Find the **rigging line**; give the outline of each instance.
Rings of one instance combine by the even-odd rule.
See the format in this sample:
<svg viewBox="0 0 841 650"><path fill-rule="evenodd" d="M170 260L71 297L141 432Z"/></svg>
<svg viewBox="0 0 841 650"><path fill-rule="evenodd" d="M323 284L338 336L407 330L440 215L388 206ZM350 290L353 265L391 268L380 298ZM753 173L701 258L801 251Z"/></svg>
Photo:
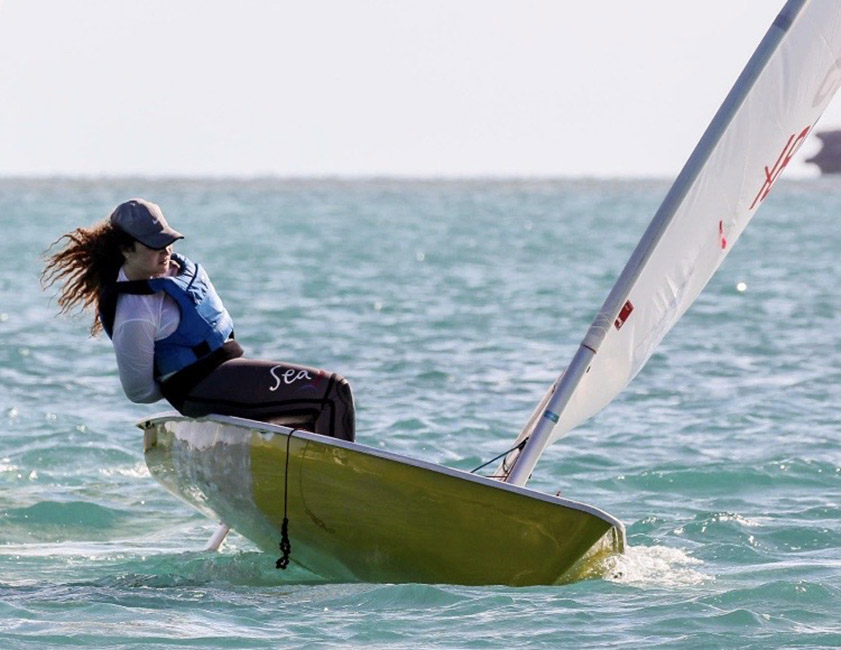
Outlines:
<svg viewBox="0 0 841 650"><path fill-rule="evenodd" d="M330 437L336 437L335 432L335 428L336 424L335 420L336 416L336 410L334 402L330 395L336 382L336 373L332 373L329 379L327 387L321 401L321 409L322 413L329 405L330 410L329 425L329 433ZM317 419L321 417L321 413L318 414Z"/></svg>
<svg viewBox="0 0 841 650"><path fill-rule="evenodd" d="M521 450L525 445L529 439L529 437L526 437L519 443L513 447L505 451L493 458L470 471L470 473L474 473L515 450Z"/></svg>
<svg viewBox="0 0 841 650"><path fill-rule="evenodd" d="M291 429L287 437L284 483L284 513L281 530L281 539L279 546L282 555L276 562L276 569L285 570L289 563L289 559L291 552L291 545L288 534L288 519L287 515L288 499L288 482L289 468L290 446L292 435L300 429Z"/></svg>

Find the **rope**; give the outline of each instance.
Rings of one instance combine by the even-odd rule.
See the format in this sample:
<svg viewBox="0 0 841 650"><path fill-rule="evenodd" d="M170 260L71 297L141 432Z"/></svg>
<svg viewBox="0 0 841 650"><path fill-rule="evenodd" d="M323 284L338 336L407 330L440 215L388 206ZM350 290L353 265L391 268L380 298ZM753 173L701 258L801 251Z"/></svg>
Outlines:
<svg viewBox="0 0 841 650"><path fill-rule="evenodd" d="M288 486L290 446L292 435L299 429L293 429L287 436L286 456L284 482L284 515L281 530L281 539L279 546L282 555L276 562L276 569L285 570L289 563L289 559L291 552L291 545L288 534L288 519L287 515L288 507Z"/></svg>
<svg viewBox="0 0 841 650"><path fill-rule="evenodd" d="M474 473L501 458L508 455L510 453L515 450L522 450L529 438L527 437L520 442L520 443L495 457L473 469L469 473Z"/></svg>
<svg viewBox="0 0 841 650"><path fill-rule="evenodd" d="M332 373L329 379L328 384L321 402L321 412L330 407L329 428L329 436L336 438L336 421L335 423L336 411L335 406L331 394L336 378L336 373ZM321 416L321 413L316 418L317 421Z"/></svg>

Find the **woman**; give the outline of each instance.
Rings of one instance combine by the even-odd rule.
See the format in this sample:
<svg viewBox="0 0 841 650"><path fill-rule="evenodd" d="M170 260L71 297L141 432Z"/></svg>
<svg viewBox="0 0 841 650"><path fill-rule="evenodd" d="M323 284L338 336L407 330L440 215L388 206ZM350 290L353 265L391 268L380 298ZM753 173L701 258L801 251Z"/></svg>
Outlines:
<svg viewBox="0 0 841 650"><path fill-rule="evenodd" d="M96 311L91 331L93 336L103 329L113 342L122 386L129 399L143 404L165 398L183 414L193 418L212 413L280 423L351 441L355 438L354 406L350 386L343 377L313 368L246 359L234 335L233 322L203 268L171 250L174 242L184 237L168 225L158 205L142 199L133 199L117 206L108 219L88 229L78 228L56 240L66 242L62 249L48 256L42 279L45 289L58 281L64 283L57 298L61 313L93 307Z"/></svg>

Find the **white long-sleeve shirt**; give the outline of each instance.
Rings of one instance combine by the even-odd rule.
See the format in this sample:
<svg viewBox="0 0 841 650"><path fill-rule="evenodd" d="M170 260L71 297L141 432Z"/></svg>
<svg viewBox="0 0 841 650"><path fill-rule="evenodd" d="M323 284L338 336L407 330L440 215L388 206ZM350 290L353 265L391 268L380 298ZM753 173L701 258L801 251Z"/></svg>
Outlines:
<svg viewBox="0 0 841 650"><path fill-rule="evenodd" d="M180 312L176 302L162 291L149 295L120 294L116 307L113 330L112 341L115 350L120 380L125 393L132 402L149 403L160 400L162 396L159 386L154 377L154 341L168 337L176 330L180 321ZM118 281L129 280L122 268L118 275ZM178 270L171 269L170 275Z"/></svg>

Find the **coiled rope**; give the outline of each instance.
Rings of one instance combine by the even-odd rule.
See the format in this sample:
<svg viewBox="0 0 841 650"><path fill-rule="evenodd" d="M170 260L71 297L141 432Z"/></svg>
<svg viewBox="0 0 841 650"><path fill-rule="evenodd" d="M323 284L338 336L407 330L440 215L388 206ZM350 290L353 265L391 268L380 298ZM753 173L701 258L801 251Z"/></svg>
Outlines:
<svg viewBox="0 0 841 650"><path fill-rule="evenodd" d="M288 486L290 446L292 435L299 429L292 429L287 437L284 483L284 513L281 530L281 539L279 546L282 555L276 562L276 569L285 570L288 565L291 552L291 545L288 534Z"/></svg>

